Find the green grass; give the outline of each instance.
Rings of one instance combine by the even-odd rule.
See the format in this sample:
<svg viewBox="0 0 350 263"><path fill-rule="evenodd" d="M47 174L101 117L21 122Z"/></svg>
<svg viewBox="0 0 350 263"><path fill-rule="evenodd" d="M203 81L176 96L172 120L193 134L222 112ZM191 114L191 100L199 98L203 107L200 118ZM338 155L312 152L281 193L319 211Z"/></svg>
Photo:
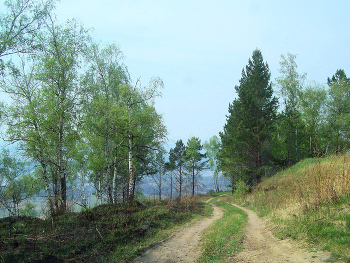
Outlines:
<svg viewBox="0 0 350 263"><path fill-rule="evenodd" d="M218 220L214 223L208 228L204 231L202 239L202 243L203 253L199 261L200 262L225 262L226 259L233 256L236 253L241 250L241 248L243 237L243 229L246 223L247 219L246 213L230 204L226 202L230 198L223 197L219 198L224 194L228 194L228 192L217 194L217 198L211 200L211 202L223 208L224 214L222 218Z"/></svg>
<svg viewBox="0 0 350 263"><path fill-rule="evenodd" d="M277 236L281 238L288 237L298 240L304 240L317 249L332 251L333 256L346 262L350 262L350 226L349 228L350 220L350 207L349 209L350 198L346 197L333 204L324 204L316 210L308 210L304 216L285 219L283 219L272 217L272 222L278 227Z"/></svg>

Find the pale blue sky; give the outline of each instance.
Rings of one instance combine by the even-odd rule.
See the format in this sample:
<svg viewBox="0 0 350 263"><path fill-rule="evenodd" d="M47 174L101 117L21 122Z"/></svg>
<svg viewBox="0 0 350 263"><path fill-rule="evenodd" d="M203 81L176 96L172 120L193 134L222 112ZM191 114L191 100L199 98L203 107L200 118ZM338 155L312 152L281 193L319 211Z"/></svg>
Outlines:
<svg viewBox="0 0 350 263"><path fill-rule="evenodd" d="M157 111L163 114L169 133L170 144L179 139L186 141L191 136L198 136L203 142L223 129L228 111L228 105L235 97L234 87L238 84L242 69L247 63L255 48L259 48L270 67L273 81L278 75L279 62L281 54L291 53L298 54L297 61L300 73L306 72L309 80L325 83L327 78L333 75L338 68L343 68L350 77L350 1L345 0L293 1L245 1L224 0L208 1L124 0L60 0L55 11L60 22L70 18L78 18L87 28L94 27L93 37L104 42L114 42L119 45L125 56L125 63L128 67L134 81L140 76L143 85L147 85L152 76L159 76L164 82L163 98L156 100Z"/></svg>

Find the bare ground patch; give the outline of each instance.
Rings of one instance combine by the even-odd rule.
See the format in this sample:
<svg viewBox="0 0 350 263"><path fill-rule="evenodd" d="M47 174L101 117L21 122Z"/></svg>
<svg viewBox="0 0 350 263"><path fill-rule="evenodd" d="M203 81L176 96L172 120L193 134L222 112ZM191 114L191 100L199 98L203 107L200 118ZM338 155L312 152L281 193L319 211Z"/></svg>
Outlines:
<svg viewBox="0 0 350 263"><path fill-rule="evenodd" d="M301 248L294 242L288 239L280 240L273 236L271 232L267 229L263 220L259 218L255 212L240 206L233 205L245 211L248 215L248 222L245 231L245 236L243 244L243 251L239 253L234 257L228 260L227 262L256 263L260 262L273 263L296 262L300 263L305 262L305 263L316 262L336 262L331 259L331 253L319 251L317 252L310 252Z"/></svg>

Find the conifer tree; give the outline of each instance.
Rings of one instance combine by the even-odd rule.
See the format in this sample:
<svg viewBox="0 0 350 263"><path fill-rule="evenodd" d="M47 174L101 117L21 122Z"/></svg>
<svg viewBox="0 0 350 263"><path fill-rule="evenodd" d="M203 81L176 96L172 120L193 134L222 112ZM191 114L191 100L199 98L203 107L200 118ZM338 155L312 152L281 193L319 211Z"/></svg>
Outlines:
<svg viewBox="0 0 350 263"><path fill-rule="evenodd" d="M170 148L169 157L169 165L174 172L175 170L175 177L178 184L179 194L179 199L181 199L183 187L186 177L185 169L186 157L186 147L182 141L181 139L176 142L175 148L171 149Z"/></svg>
<svg viewBox="0 0 350 263"><path fill-rule="evenodd" d="M271 74L268 64L263 61L263 57L261 51L257 49L253 51L252 58L248 60L248 64L242 71L242 76L239 82L239 85L235 87L238 97L231 106L230 110L230 114L227 118L227 124L233 123L234 126L225 126L225 130L222 135L223 149L225 152L228 148L235 149L236 158L241 163L241 167L246 170L249 177L249 183L260 182L261 178L262 167L268 163L270 158L269 144L275 118L277 105L277 98L274 97L270 78ZM228 154L226 157L230 158Z"/></svg>
<svg viewBox="0 0 350 263"><path fill-rule="evenodd" d="M191 175L192 187L192 196L194 196L195 192L195 182L197 178L201 176L201 172L205 169L207 169L207 165L208 161L202 159L206 158L206 154L202 154L201 151L203 147L201 143L201 140L197 137L192 137L187 141L186 150L186 157L187 159L186 166L189 171Z"/></svg>

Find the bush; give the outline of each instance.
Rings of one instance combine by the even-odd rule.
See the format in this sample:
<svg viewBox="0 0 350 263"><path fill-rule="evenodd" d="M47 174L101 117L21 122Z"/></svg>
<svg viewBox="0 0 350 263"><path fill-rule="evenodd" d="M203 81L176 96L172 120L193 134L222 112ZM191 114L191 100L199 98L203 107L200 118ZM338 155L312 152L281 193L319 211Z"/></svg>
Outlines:
<svg viewBox="0 0 350 263"><path fill-rule="evenodd" d="M249 191L249 186L243 181L241 180L237 182L235 186L236 189L234 194L236 197L240 197L242 196Z"/></svg>

